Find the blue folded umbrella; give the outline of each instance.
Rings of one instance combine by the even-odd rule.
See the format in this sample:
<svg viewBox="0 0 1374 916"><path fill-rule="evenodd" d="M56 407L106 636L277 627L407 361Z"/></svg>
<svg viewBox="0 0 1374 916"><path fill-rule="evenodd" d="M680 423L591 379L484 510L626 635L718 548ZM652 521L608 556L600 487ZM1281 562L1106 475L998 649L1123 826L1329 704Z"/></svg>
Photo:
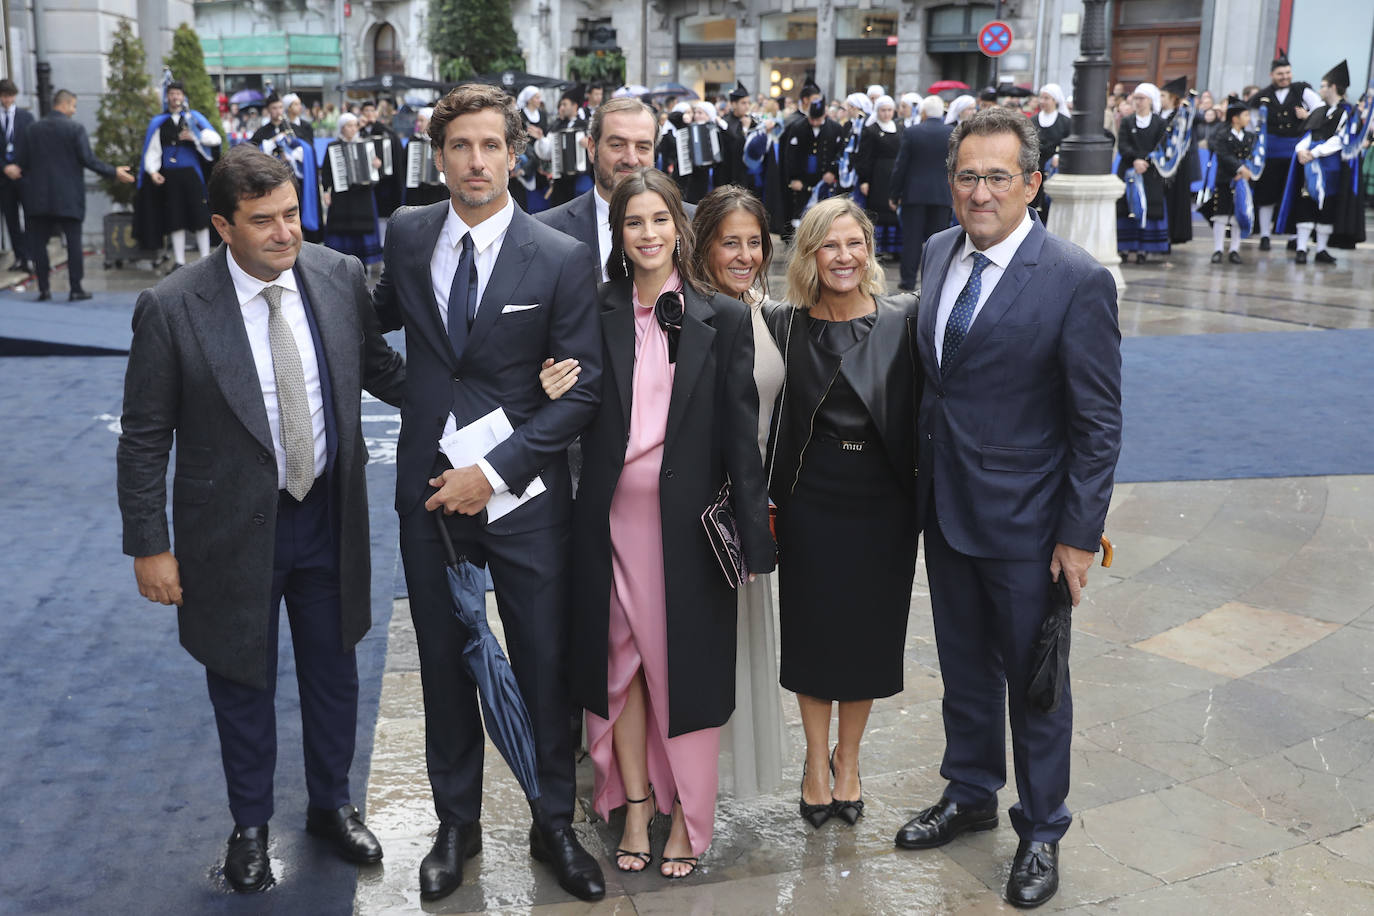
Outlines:
<svg viewBox="0 0 1374 916"><path fill-rule="evenodd" d="M480 568L456 554L441 510L436 510L435 515L446 555L446 571L456 617L469 633L463 651L462 664L478 688L485 727L493 743L509 765L529 800L533 803L540 798L534 735L527 707L510 663L487 623L485 599L485 574Z"/></svg>

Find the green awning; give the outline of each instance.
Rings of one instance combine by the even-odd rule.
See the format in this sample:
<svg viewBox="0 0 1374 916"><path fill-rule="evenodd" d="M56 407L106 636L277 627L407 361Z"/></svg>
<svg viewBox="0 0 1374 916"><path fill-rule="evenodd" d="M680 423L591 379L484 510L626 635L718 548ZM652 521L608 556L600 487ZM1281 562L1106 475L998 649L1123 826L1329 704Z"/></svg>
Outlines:
<svg viewBox="0 0 1374 916"><path fill-rule="evenodd" d="M340 38L336 35L322 35L277 33L258 35L201 37L207 72L211 73L227 71L254 73L283 73L302 70L339 70L341 66Z"/></svg>

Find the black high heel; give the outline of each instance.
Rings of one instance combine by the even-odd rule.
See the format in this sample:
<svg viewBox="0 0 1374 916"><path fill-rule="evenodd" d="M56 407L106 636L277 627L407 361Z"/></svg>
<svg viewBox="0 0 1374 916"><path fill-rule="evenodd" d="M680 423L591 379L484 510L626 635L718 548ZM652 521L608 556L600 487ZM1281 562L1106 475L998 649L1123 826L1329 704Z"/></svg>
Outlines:
<svg viewBox="0 0 1374 916"><path fill-rule="evenodd" d="M864 803L862 799L862 786L860 777L860 798L856 800L843 800L836 798L832 801L832 813L852 827L864 813ZM829 760L832 777L835 775L834 758L834 749Z"/></svg>
<svg viewBox="0 0 1374 916"><path fill-rule="evenodd" d="M804 785L808 765L804 763L801 785L800 801L799 806L800 816L814 828L818 829L829 820L833 812L833 803L817 804L808 804L804 798Z"/></svg>
<svg viewBox="0 0 1374 916"><path fill-rule="evenodd" d="M662 859L660 874L665 878L671 880L679 880L689 877L695 873L699 864L699 856L670 857L666 855L666 844L665 846L665 854ZM662 870L662 866L668 866L674 864L684 864L689 866L688 870L681 874L668 873ZM674 803L674 810L681 810L680 797L675 796ZM685 828L685 811L683 815Z"/></svg>
<svg viewBox="0 0 1374 916"><path fill-rule="evenodd" d="M652 851L643 852L617 848L612 855L616 860L616 867L620 872L637 873L646 870L652 862ZM618 860L623 857L636 859L643 863L639 869L622 867ZM654 790L651 782L647 796L640 799L626 799L627 804L639 804L647 802L654 798Z"/></svg>

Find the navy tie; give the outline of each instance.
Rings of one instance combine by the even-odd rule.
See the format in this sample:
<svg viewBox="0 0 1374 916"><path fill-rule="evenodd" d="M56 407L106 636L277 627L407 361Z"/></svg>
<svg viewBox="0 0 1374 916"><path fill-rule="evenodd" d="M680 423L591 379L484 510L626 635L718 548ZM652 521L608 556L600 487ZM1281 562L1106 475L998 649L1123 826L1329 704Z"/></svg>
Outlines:
<svg viewBox="0 0 1374 916"><path fill-rule="evenodd" d="M461 241L462 251L452 283L448 300L448 332L455 355L461 358L469 331L476 316L478 279L473 242L470 233L464 235Z"/></svg>
<svg viewBox="0 0 1374 916"><path fill-rule="evenodd" d="M943 338L940 367L942 373L951 363L967 334L981 291L981 273L992 261L982 253L973 253L974 265L969 278L957 298L948 319Z"/></svg>

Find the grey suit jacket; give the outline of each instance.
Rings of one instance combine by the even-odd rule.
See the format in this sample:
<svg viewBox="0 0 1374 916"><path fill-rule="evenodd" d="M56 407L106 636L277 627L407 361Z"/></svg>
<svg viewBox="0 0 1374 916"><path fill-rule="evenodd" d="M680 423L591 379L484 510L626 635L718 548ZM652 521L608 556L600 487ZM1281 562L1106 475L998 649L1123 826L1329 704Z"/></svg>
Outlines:
<svg viewBox="0 0 1374 916"><path fill-rule="evenodd" d="M1116 287L1110 273L1080 248L1046 231L1033 210L1034 225L974 320L963 343L942 372L935 355L934 335L943 282L965 239L963 228L953 227L933 235L923 252L922 276L928 278L920 310L917 345L925 378L918 419L918 521L923 525L933 514L950 545L968 556L1014 560L1047 560L1055 542L1095 552L1102 534L1121 443L1121 364Z"/></svg>
<svg viewBox="0 0 1374 916"><path fill-rule="evenodd" d="M178 621L181 642L196 659L228 679L263 688L276 646L268 631L278 498L277 472L267 414L245 326L226 262L228 248L221 246L209 257L176 272L140 295L134 316L117 463L124 553L136 557L155 555L171 548L166 516L166 466L175 437L176 457L173 485L173 519L183 595ZM361 429L360 390L398 406L405 375L404 362L381 337L358 260L306 242L294 268L315 315L320 350L331 381L335 445L330 481L333 518L338 522L343 649L351 648L370 628L370 553L364 467L367 457Z"/></svg>

